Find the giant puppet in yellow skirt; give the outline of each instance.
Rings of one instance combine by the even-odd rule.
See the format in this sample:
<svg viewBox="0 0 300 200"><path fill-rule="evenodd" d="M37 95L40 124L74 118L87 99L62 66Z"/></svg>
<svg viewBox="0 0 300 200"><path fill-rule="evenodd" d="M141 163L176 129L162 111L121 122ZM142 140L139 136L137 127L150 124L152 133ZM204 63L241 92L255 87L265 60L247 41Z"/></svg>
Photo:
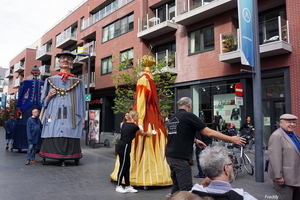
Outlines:
<svg viewBox="0 0 300 200"><path fill-rule="evenodd" d="M130 184L133 186L167 186L172 185L169 166L166 160L165 154L165 150L167 142L167 134L163 120L160 114L156 88L150 68L155 63L155 59L151 56L145 55L142 59L142 65L146 67L141 77L137 82L136 93L135 97L136 101L133 109L138 111L139 117L138 125L143 131L152 133L152 137L145 137L137 135L133 141L130 156L131 160L130 179ZM119 158L117 157L114 170L110 176L111 179L116 181L119 167Z"/></svg>

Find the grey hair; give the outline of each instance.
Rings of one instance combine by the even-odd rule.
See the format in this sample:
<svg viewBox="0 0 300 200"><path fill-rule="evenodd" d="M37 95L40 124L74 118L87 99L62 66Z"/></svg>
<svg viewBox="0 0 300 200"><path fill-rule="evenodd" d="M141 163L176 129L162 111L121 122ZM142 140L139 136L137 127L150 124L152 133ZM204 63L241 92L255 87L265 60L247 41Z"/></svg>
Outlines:
<svg viewBox="0 0 300 200"><path fill-rule="evenodd" d="M191 105L192 104L192 100L188 97L184 97L180 98L177 102L178 106L180 107L184 105Z"/></svg>
<svg viewBox="0 0 300 200"><path fill-rule="evenodd" d="M229 164L228 149L222 146L214 146L212 147L208 147L203 150L200 155L200 165L205 175L212 180L221 175L223 171L223 166L224 168L225 164Z"/></svg>

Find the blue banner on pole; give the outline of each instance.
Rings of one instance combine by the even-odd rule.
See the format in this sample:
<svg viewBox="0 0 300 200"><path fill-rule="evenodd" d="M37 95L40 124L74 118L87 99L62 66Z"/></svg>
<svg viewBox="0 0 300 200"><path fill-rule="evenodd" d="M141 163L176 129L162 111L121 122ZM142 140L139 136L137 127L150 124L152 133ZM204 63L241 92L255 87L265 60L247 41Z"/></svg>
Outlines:
<svg viewBox="0 0 300 200"><path fill-rule="evenodd" d="M253 5L253 1L251 0L239 0L238 2L239 22L240 30L241 58L241 63L244 65L248 65L254 67L254 62L255 64L254 57L254 30L253 21L254 20Z"/></svg>

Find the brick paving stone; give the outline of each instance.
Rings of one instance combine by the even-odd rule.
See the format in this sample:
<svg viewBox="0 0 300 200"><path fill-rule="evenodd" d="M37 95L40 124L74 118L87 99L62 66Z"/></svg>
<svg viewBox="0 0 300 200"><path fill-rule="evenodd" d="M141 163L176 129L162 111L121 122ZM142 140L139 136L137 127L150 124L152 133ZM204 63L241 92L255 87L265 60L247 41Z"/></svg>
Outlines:
<svg viewBox="0 0 300 200"><path fill-rule="evenodd" d="M37 155L36 159L39 162L35 164L25 165L26 157L26 150L22 150L21 153L15 150L13 152L5 150L4 128L0 127L0 153L0 199L11 200L50 200L54 199L61 200L85 200L90 199L113 200L137 200L144 199L142 200L166 199L166 195L171 191L171 187L149 187L145 190L144 187L137 187L139 193L133 194L122 194L115 192L116 183L110 181L109 176L114 168L115 161L114 148L113 144L108 148L100 144L95 149L85 145L84 137L82 140L82 146L83 156L80 160L78 167L73 160L65 162L65 167L60 166L58 161L47 159L45 165L42 164L42 158ZM261 183L255 182L255 177L245 174L239 174L236 181L232 185L235 187L241 187L254 196L259 199L265 199L266 195L275 195L272 185L272 182L265 173L265 182ZM100 135L100 141L102 142L106 139L112 140L112 135ZM192 165L193 175L197 175L197 167ZM202 179L193 178L194 183L202 181ZM252 161L255 155L250 155Z"/></svg>

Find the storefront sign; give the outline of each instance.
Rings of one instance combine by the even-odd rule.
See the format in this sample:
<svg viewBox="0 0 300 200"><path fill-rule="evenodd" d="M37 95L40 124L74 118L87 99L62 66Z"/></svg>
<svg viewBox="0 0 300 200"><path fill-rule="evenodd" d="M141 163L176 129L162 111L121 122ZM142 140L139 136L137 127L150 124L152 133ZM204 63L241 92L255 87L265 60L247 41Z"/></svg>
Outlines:
<svg viewBox="0 0 300 200"><path fill-rule="evenodd" d="M242 106L243 104L243 97L235 97L235 105L239 105Z"/></svg>

